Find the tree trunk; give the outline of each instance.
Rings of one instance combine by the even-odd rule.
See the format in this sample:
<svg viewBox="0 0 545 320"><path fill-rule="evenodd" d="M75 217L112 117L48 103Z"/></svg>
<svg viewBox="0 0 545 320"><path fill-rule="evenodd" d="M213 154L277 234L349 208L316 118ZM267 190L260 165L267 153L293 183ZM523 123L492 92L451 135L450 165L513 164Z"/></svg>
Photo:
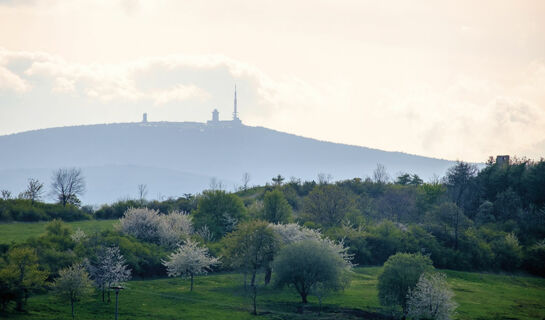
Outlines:
<svg viewBox="0 0 545 320"><path fill-rule="evenodd" d="M257 297L257 288L255 285L252 287L253 291L253 314L256 315L257 315L256 299Z"/></svg>
<svg viewBox="0 0 545 320"><path fill-rule="evenodd" d="M105 300L105 287L103 284L102 289L102 301L104 304Z"/></svg>
<svg viewBox="0 0 545 320"><path fill-rule="evenodd" d="M75 319L74 308L74 301L75 300L71 299L71 308L72 318L73 320Z"/></svg>
<svg viewBox="0 0 545 320"><path fill-rule="evenodd" d="M254 270L252 274L251 283L250 282L251 287L254 287L255 285L256 271Z"/></svg>
<svg viewBox="0 0 545 320"><path fill-rule="evenodd" d="M271 267L267 267L265 273L265 277L264 281L265 285L268 285L270 283L272 276L272 269Z"/></svg>
<svg viewBox="0 0 545 320"><path fill-rule="evenodd" d="M194 279L193 273L190 273L190 290L192 293L193 289Z"/></svg>
<svg viewBox="0 0 545 320"><path fill-rule="evenodd" d="M302 293L301 295L302 301L303 304L307 304L308 302L307 298L307 294L306 293Z"/></svg>
<svg viewBox="0 0 545 320"><path fill-rule="evenodd" d="M247 273L248 272L244 271L244 289L247 290Z"/></svg>

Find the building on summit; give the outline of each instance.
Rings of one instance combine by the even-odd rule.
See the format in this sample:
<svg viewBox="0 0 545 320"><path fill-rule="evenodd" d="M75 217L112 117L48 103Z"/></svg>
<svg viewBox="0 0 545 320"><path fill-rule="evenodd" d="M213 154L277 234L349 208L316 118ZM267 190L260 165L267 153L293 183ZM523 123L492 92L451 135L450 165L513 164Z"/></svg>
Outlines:
<svg viewBox="0 0 545 320"><path fill-rule="evenodd" d="M236 87L235 85L234 100L234 109L233 116L232 120L219 120L219 112L216 108L212 112L212 119L207 121L207 125L214 126L229 126L242 125L242 123L238 116L237 105L237 94Z"/></svg>

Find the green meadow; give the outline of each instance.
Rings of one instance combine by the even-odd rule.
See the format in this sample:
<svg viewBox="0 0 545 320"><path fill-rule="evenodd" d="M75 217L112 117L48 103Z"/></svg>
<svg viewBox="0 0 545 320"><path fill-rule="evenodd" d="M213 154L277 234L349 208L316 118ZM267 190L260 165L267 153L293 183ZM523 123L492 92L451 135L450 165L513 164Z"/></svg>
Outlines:
<svg viewBox="0 0 545 320"><path fill-rule="evenodd" d="M136 280L128 282L125 290L121 292L119 302L119 319L363 319L387 319L391 311L381 307L378 301L376 286L381 267L361 267L355 269L351 286L342 292L332 294L325 298L321 314L317 298L313 297L301 315L300 310L299 296L290 288L280 289L271 286L259 289L258 304L258 316L251 315L251 301L242 286L243 280L242 275L235 273L210 274L196 278L194 292L189 292L189 281L178 278L165 278L150 280ZM545 315L545 279L532 277L475 273L443 270L448 276L448 280L455 293L455 299L459 306L456 319L542 319ZM9 319L70 319L70 308L68 303L50 294L43 294L31 297L28 301L27 312L18 314L13 312L3 315ZM114 319L115 297L113 293L111 303L103 303L98 292L94 295L76 304L76 319Z"/></svg>
<svg viewBox="0 0 545 320"><path fill-rule="evenodd" d="M41 234L45 232L45 227L48 222L22 222L0 223L0 243L8 244L15 241L17 243L22 242L31 237L39 236ZM96 232L100 232L104 230L113 229L114 225L118 220L114 219L115 220L87 220L71 222L64 222L74 230L81 229L87 234L92 234Z"/></svg>

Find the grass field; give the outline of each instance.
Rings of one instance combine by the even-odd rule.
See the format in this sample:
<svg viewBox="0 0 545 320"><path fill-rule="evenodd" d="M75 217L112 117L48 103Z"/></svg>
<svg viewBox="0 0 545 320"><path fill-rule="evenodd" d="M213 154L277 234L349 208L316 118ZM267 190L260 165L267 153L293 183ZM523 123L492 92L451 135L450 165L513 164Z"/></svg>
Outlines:
<svg viewBox="0 0 545 320"><path fill-rule="evenodd" d="M37 236L45 232L45 226L48 222L13 222L11 223L0 223L0 243L21 242L25 241L28 237ZM75 231L78 227L88 234L90 234L95 232L109 229L113 229L113 225L117 220L83 220L85 221L67 222Z"/></svg>
<svg viewBox="0 0 545 320"><path fill-rule="evenodd" d="M324 302L324 312L318 317L317 299L311 296L309 305L303 315L296 313L300 305L298 295L291 289L262 288L258 300L259 317L251 316L250 298L243 292L241 275L230 273L205 276L196 279L194 292L189 292L189 284L187 280L176 278L167 278L151 280L131 281L120 295L119 305L120 319L314 319L381 319L389 313L379 305L376 288L377 278L381 268L356 268L351 287L342 292L327 297ZM457 319L542 319L545 315L545 279L540 278L444 271L447 275L455 293L455 299L459 304ZM68 319L70 315L69 304L60 302L55 296L45 294L29 298L27 314L3 314L7 319ZM97 295L80 302L76 306L77 319L112 319L115 306L114 300L109 304L102 303Z"/></svg>

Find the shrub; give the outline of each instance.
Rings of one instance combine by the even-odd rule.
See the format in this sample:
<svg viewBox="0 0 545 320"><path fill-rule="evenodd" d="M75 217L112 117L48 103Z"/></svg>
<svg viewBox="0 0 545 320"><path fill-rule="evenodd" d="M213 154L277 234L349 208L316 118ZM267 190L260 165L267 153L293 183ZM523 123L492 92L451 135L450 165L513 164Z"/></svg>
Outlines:
<svg viewBox="0 0 545 320"><path fill-rule="evenodd" d="M383 272L379 275L378 282L379 300L382 305L393 307L401 305L404 316L407 312L407 295L416 285L422 273L433 270L432 262L429 257L418 254L398 253L388 258L385 263Z"/></svg>

